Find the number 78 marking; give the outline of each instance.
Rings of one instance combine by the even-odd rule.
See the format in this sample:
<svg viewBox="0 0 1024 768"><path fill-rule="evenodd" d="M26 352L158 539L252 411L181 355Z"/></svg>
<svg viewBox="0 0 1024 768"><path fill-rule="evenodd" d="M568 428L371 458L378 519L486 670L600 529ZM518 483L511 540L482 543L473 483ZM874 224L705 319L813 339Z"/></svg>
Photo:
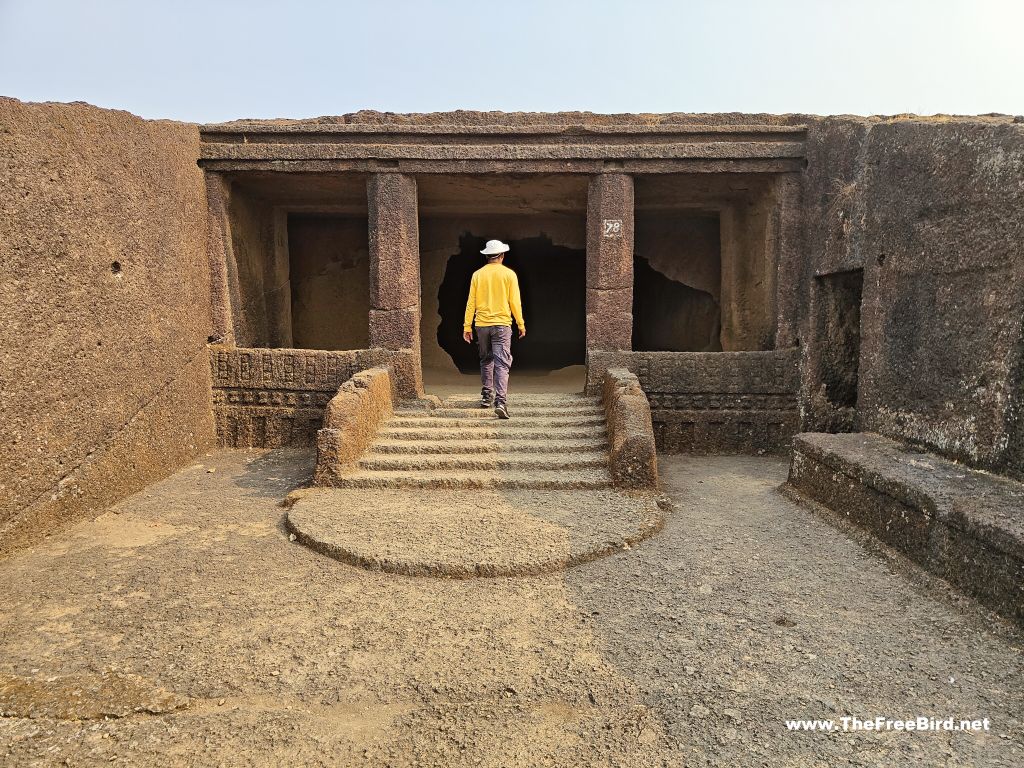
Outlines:
<svg viewBox="0 0 1024 768"><path fill-rule="evenodd" d="M602 219L602 229L603 237L608 238L616 238L621 237L622 229L622 219Z"/></svg>

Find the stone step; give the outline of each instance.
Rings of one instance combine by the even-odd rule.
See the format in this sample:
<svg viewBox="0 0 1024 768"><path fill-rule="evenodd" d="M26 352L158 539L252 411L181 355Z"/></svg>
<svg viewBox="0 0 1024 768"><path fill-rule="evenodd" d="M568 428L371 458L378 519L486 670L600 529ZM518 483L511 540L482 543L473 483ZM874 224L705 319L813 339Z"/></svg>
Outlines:
<svg viewBox="0 0 1024 768"><path fill-rule="evenodd" d="M345 488L416 488L489 489L587 489L606 488L611 486L611 477L606 468L590 468L586 469L535 469L527 471L497 471L493 472L466 470L384 471L358 469L332 480L331 486Z"/></svg>
<svg viewBox="0 0 1024 768"><path fill-rule="evenodd" d="M453 427L438 426L428 427L396 427L389 424L379 433L378 439L382 441L402 440L411 441L512 440L559 441L569 439L594 439L607 440L606 425L588 426L589 425L553 427L541 425L528 428L508 428L509 421L496 421L489 424L465 427L461 426Z"/></svg>
<svg viewBox="0 0 1024 768"><path fill-rule="evenodd" d="M507 453L497 454L459 454L365 455L357 465L364 470L385 471L405 470L410 471L424 470L437 471L453 470L504 471L527 470L569 470L608 466L608 455L602 452L572 453L531 453L516 455Z"/></svg>
<svg viewBox="0 0 1024 768"><path fill-rule="evenodd" d="M367 455L380 454L384 455L401 454L407 455L418 454L453 453L461 454L514 453L553 453L598 451L606 454L608 450L607 441L603 438L592 438L549 440L522 440L510 436L508 439L493 440L479 439L458 441L454 440L379 440L374 443Z"/></svg>
<svg viewBox="0 0 1024 768"><path fill-rule="evenodd" d="M510 404L509 409L513 418L533 417L552 418L577 417L596 417L605 418L605 413L602 408L595 406L584 406L568 408L559 408L530 406L512 407ZM401 417L470 418L495 419L494 408L441 408L429 410L396 409L395 415Z"/></svg>
<svg viewBox="0 0 1024 768"><path fill-rule="evenodd" d="M508 408L520 407L567 408L600 406L600 399L592 396L568 394L520 394L510 393L507 398ZM442 400L441 408L453 408L468 409L479 408L480 395L453 395Z"/></svg>
<svg viewBox="0 0 1024 768"><path fill-rule="evenodd" d="M451 428L470 429L492 429L497 422L501 422L501 428L506 430L541 429L563 427L597 426L605 424L605 416L528 417L514 417L508 420L501 420L492 413L489 419L473 418L446 418L430 416L404 416L390 418L385 425L385 429L398 428L437 429Z"/></svg>

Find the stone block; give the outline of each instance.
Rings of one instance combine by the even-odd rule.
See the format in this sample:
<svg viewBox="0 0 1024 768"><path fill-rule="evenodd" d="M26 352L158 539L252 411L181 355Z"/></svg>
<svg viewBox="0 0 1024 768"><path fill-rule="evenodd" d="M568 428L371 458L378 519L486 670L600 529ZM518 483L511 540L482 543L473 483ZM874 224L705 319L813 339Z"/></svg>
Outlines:
<svg viewBox="0 0 1024 768"><path fill-rule="evenodd" d="M234 343L233 313L228 265L234 261L234 256L230 233L229 215L230 205L230 183L223 174L211 173L205 176L208 211L207 230L207 250L210 274L211 318L211 339L220 343Z"/></svg>
<svg viewBox="0 0 1024 768"><path fill-rule="evenodd" d="M207 198L202 170L195 164L201 148L197 126L169 121L146 121L122 111L105 110L84 104L28 103L0 96L0 264L0 334L3 338L0 409L4 435L0 455L0 551L4 552L102 512L110 504L170 474L215 444L205 347L210 336L225 333L223 281L216 331L212 322Z"/></svg>
<svg viewBox="0 0 1024 768"><path fill-rule="evenodd" d="M593 349L619 350L628 349L631 343L632 319L632 314L618 315L593 315L588 313L586 317L587 339L588 348Z"/></svg>
<svg viewBox="0 0 1024 768"><path fill-rule="evenodd" d="M621 289L607 290L587 289L586 336L587 349L599 350L630 350L632 343L632 287Z"/></svg>
<svg viewBox="0 0 1024 768"><path fill-rule="evenodd" d="M318 431L316 437L316 452L317 458L314 473L314 485L329 485L332 479L337 478L341 464L339 458L342 452L342 432L338 429L323 428Z"/></svg>
<svg viewBox="0 0 1024 768"><path fill-rule="evenodd" d="M394 352L390 355L388 364L391 370L397 397L405 399L417 399L424 395L420 349L417 347L412 349L405 349Z"/></svg>
<svg viewBox="0 0 1024 768"><path fill-rule="evenodd" d="M607 370L621 367L635 373L650 406L658 450L669 453L718 454L784 454L788 452L792 436L798 431L798 415L796 398L798 349L761 352L714 353L672 352L588 351L586 392L595 394L601 391Z"/></svg>
<svg viewBox="0 0 1024 768"><path fill-rule="evenodd" d="M412 307L419 304L419 255L417 189L414 177L396 173L371 174L368 183L368 211L370 267L371 307L378 309L399 309Z"/></svg>
<svg viewBox="0 0 1024 768"><path fill-rule="evenodd" d="M360 372L344 383L325 409L324 426L317 435L317 458L315 476L317 482L335 476L346 467L351 465L369 448L381 425L392 415L396 394L391 368L386 366Z"/></svg>
<svg viewBox="0 0 1024 768"><path fill-rule="evenodd" d="M776 267L773 281L765 281L769 285L774 284L769 290L774 292L775 314L775 323L769 322L768 327L762 327L761 334L766 339L772 335L770 325L775 324L774 342L768 346L789 347L796 345L800 312L808 290L805 281L805 262L801 248L801 228L803 212L801 193L800 173L778 174L775 180L775 201L774 239L775 253L771 255Z"/></svg>
<svg viewBox="0 0 1024 768"><path fill-rule="evenodd" d="M420 274L418 252L398 258L392 258L388 255L382 254L380 259L370 258L370 305L372 309L385 310L405 309L418 306L420 299Z"/></svg>
<svg viewBox="0 0 1024 768"><path fill-rule="evenodd" d="M896 548L928 570L953 583L1004 616L1024 626L1024 523L1018 514L1024 503L1024 485L972 469L873 433L841 434L803 433L795 438L788 487L818 502Z"/></svg>
<svg viewBox="0 0 1024 768"><path fill-rule="evenodd" d="M210 346L208 351L213 388L257 390L314 391L334 391L358 370L367 351L361 350L331 351L286 349L246 348L226 346Z"/></svg>
<svg viewBox="0 0 1024 768"><path fill-rule="evenodd" d="M634 209L633 178L625 174L602 174L591 177L588 193L587 228L587 272L586 279L588 288L611 289L632 288L633 280Z"/></svg>
<svg viewBox="0 0 1024 768"><path fill-rule="evenodd" d="M418 306L410 309L399 309L385 310L371 309L369 315L369 333L371 346L392 350L407 349L418 349L420 341L420 311Z"/></svg>
<svg viewBox="0 0 1024 768"><path fill-rule="evenodd" d="M1022 290L1011 269L973 270L954 277L926 271L891 271L876 264L870 271L887 275L883 278L865 278L865 285L872 296L865 296L861 358L865 363L859 375L858 404L862 411L861 427L897 438L914 440L930 445L946 455L987 466L998 466L1009 429L1008 395L1012 386L1012 349L1019 341L1024 304L1019 297ZM964 314L968 309L972 317L965 322Z"/></svg>
<svg viewBox="0 0 1024 768"><path fill-rule="evenodd" d="M648 392L699 393L795 393L799 383L799 349L793 348L756 352L668 352L640 353L648 371L644 383Z"/></svg>
<svg viewBox="0 0 1024 768"><path fill-rule="evenodd" d="M1024 340L1024 262L1020 258L1020 233L1024 227L1024 189L1017 182L1024 171L1024 131L1006 119L898 120L882 121L832 118L816 123L808 138L808 168L804 178L805 221L804 252L812 256L805 268L810 276L864 268L856 416L847 422L901 440L910 440L968 464L1021 477L1024 469L1014 457L1015 393L1020 390L1021 351ZM828 341L814 330L820 319L813 316L804 328L810 363L803 387L803 405L810 413L808 424L827 426L831 415L814 401L823 383L818 362Z"/></svg>
<svg viewBox="0 0 1024 768"><path fill-rule="evenodd" d="M791 398L792 407L784 410L754 409L737 410L704 408L699 410L658 408L652 401L652 418L654 422L658 451L671 454L720 455L738 454L745 455L788 455L793 435L798 431L798 413L795 407L795 398Z"/></svg>
<svg viewBox="0 0 1024 768"><path fill-rule="evenodd" d="M587 394L592 395L602 394L606 373L609 368L623 368L635 373L637 364L639 360L638 354L630 351L602 350L590 348L587 352L586 359L586 381L585 390Z"/></svg>
<svg viewBox="0 0 1024 768"><path fill-rule="evenodd" d="M323 412L322 407L288 407L261 405L214 405L218 443L221 447L242 448L275 448L287 446L304 447L314 444L316 433L322 424Z"/></svg>
<svg viewBox="0 0 1024 768"><path fill-rule="evenodd" d="M656 448L649 404L636 376L623 368L612 368L606 372L603 385L602 400L606 413L609 439L609 470L617 486L637 489L656 489L658 479Z"/></svg>

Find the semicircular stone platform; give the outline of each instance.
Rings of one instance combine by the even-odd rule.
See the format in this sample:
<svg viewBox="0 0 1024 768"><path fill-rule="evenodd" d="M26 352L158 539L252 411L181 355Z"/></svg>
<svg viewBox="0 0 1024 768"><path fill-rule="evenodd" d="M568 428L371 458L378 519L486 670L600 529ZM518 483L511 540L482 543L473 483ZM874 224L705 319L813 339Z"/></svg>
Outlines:
<svg viewBox="0 0 1024 768"><path fill-rule="evenodd" d="M293 493L286 523L300 542L321 553L350 564L395 574L457 578L537 575L561 570L629 547L658 531L665 520L654 495L625 494L610 488L593 490L411 489L368 489L310 488Z"/></svg>

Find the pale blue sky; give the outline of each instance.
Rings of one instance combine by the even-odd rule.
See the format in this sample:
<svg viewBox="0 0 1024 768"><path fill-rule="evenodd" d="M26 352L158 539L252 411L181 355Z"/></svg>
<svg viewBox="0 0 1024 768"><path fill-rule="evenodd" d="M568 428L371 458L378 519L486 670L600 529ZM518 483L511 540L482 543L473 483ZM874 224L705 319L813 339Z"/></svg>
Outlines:
<svg viewBox="0 0 1024 768"><path fill-rule="evenodd" d="M366 0L362 2L163 0L0 0L0 94L33 101L85 101L142 115L205 122L247 117L305 117L346 113L363 108L404 112L462 109L539 110L581 109L600 112L741 111L883 114L898 113L1024 113L1024 0L680 0L452 1Z"/></svg>

